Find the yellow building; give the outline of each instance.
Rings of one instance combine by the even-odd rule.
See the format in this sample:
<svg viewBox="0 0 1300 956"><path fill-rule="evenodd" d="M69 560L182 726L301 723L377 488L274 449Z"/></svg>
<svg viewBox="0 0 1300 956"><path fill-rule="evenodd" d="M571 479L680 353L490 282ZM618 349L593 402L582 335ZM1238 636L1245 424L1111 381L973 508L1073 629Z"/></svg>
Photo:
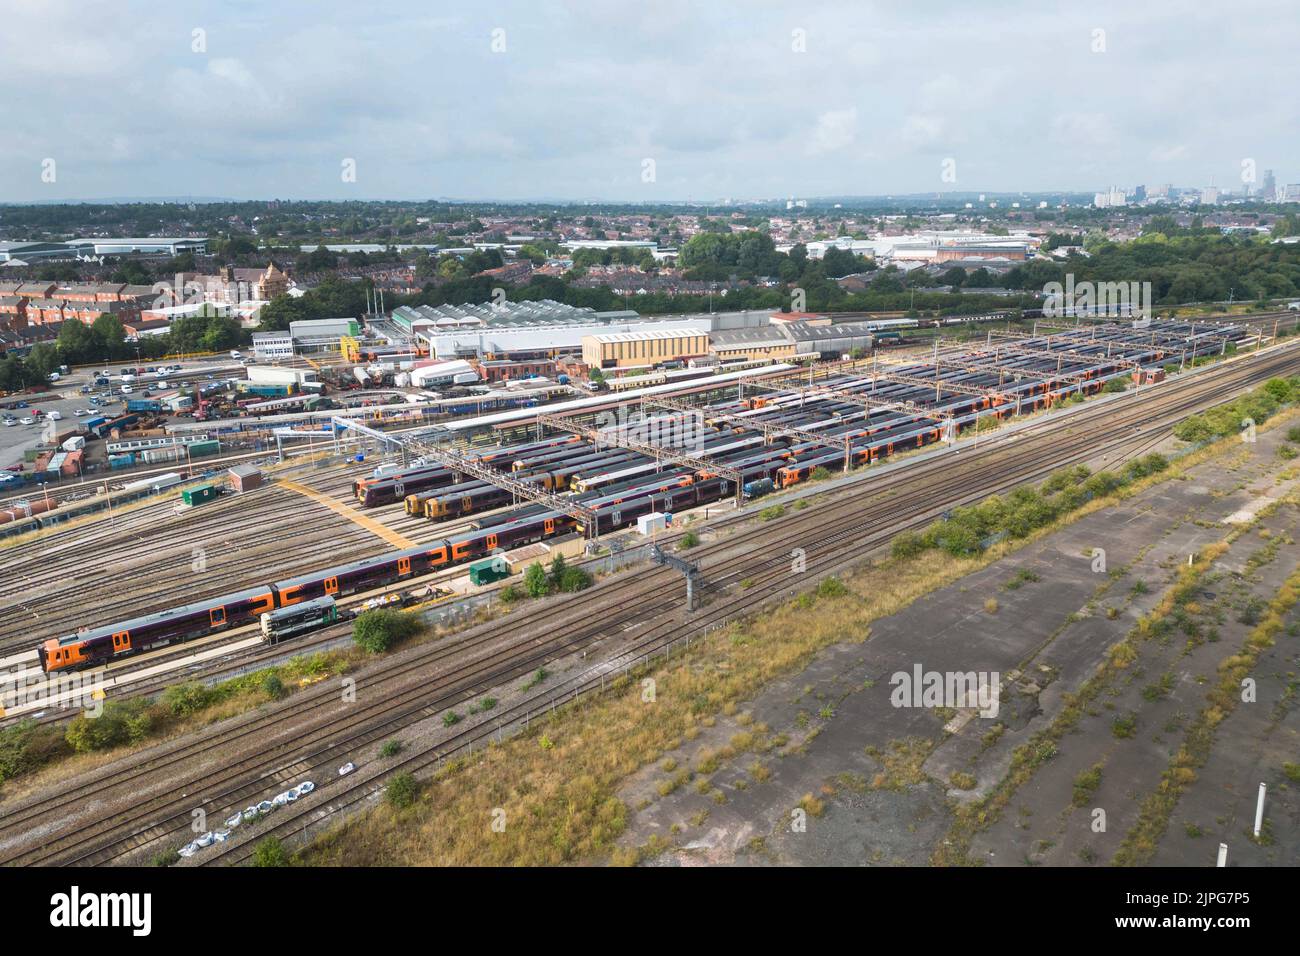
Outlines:
<svg viewBox="0 0 1300 956"><path fill-rule="evenodd" d="M657 330L589 335L581 339L583 363L593 368L620 368L652 366L672 361L707 355L710 349L709 333L693 329L680 330Z"/></svg>

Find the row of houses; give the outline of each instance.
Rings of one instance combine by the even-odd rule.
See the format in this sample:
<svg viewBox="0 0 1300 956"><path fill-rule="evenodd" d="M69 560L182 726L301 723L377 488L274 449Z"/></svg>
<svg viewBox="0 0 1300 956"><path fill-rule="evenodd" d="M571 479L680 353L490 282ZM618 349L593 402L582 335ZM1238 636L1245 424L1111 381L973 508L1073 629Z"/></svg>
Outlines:
<svg viewBox="0 0 1300 956"><path fill-rule="evenodd" d="M79 284L69 285L45 281L0 282L0 329L20 335L35 327L57 326L67 321L80 321L89 325L104 314L114 315L125 323L137 320L142 312L152 304L157 295L151 287L118 283Z"/></svg>

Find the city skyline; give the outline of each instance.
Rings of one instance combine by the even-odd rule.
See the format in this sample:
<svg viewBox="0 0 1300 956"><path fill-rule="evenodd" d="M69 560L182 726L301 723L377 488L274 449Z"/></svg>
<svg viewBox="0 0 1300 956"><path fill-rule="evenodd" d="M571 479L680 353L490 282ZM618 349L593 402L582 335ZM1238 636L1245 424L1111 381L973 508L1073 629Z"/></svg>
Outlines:
<svg viewBox="0 0 1300 956"><path fill-rule="evenodd" d="M454 11L401 2L366 20L344 4L196 3L184 9L154 10L140 3L88 10L65 2L13 4L0 50L11 67L10 100L25 104L0 150L1 202L92 201L170 196L344 200L453 198L462 201L740 202L782 198L907 196L951 193L1093 193L1113 185L1169 183L1241 192L1243 163L1254 163L1256 193L1266 169L1276 170L1278 186L1295 181L1300 107L1277 93L1300 78L1283 25L1300 17L1283 3L1249 0L1229 6L1099 4L1086 11L1017 2L994 18L946 2L918 11L832 1L797 10L567 3L543 8L507 3L485 11ZM30 41L44 32L58 38L53 48Z"/></svg>

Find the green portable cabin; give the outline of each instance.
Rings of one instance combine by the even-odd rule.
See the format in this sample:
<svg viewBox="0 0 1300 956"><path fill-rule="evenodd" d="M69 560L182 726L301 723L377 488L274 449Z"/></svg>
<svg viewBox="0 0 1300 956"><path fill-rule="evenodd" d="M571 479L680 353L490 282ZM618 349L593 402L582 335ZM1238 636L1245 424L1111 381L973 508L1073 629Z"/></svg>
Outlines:
<svg viewBox="0 0 1300 956"><path fill-rule="evenodd" d="M511 572L508 562L500 556L482 560L470 565L469 576L472 584L479 586L492 583L510 576Z"/></svg>
<svg viewBox="0 0 1300 956"><path fill-rule="evenodd" d="M214 499L219 495L220 491L216 485L210 483L186 489L182 492L182 499L185 504L191 506L196 506Z"/></svg>
<svg viewBox="0 0 1300 956"><path fill-rule="evenodd" d="M218 440L204 440L189 443L188 447L189 451L189 456L192 458L216 454L220 451L220 444Z"/></svg>

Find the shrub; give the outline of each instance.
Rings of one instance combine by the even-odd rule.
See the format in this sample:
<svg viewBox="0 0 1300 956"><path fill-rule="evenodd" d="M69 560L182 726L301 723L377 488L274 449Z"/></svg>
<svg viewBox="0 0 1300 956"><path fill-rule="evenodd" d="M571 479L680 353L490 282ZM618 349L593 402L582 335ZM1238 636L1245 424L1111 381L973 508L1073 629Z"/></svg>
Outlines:
<svg viewBox="0 0 1300 956"><path fill-rule="evenodd" d="M400 740L394 739L384 742L379 751L380 758L390 758L398 754L401 750L403 745Z"/></svg>
<svg viewBox="0 0 1300 956"><path fill-rule="evenodd" d="M108 749L141 740L147 735L151 724L146 701L141 698L126 701L104 701L102 713L97 717L90 717L83 713L79 715L70 722L65 733L66 742L77 752L88 752Z"/></svg>
<svg viewBox="0 0 1300 956"><path fill-rule="evenodd" d="M816 589L816 593L818 597L837 597L849 594L847 586L838 578L834 577L829 577L820 581Z"/></svg>
<svg viewBox="0 0 1300 956"><path fill-rule="evenodd" d="M282 867L287 866L289 862L287 854L279 840L274 837L266 837L257 845L252 858L252 865L258 867Z"/></svg>
<svg viewBox="0 0 1300 956"><path fill-rule="evenodd" d="M822 480L830 477L831 473L829 470L822 466L818 466L809 474L809 480L814 481Z"/></svg>
<svg viewBox="0 0 1300 956"><path fill-rule="evenodd" d="M399 641L418 633L423 626L420 618L404 612L388 609L375 609L363 612L357 617L354 624L353 633L355 643L369 653L382 653Z"/></svg>
<svg viewBox="0 0 1300 956"><path fill-rule="evenodd" d="M284 696L285 690L283 683L276 674L270 673L265 676L262 682L261 687L262 691L271 699L278 699Z"/></svg>
<svg viewBox="0 0 1300 956"><path fill-rule="evenodd" d="M498 599L502 602L508 604L519 600L524 596L519 590L513 582L508 584L498 592Z"/></svg>
<svg viewBox="0 0 1300 956"><path fill-rule="evenodd" d="M1113 379L1107 382L1103 389L1103 393L1117 393L1126 391L1128 388L1128 380L1122 377Z"/></svg>
<svg viewBox="0 0 1300 956"><path fill-rule="evenodd" d="M913 532L902 532L894 536L891 546L891 553L894 558L901 559L908 559L916 556L926 550L926 545L921 536Z"/></svg>
<svg viewBox="0 0 1300 956"><path fill-rule="evenodd" d="M181 859L178 849L174 847L161 851L153 856L150 861L152 866L157 867L165 867L170 866L177 862Z"/></svg>
<svg viewBox="0 0 1300 956"><path fill-rule="evenodd" d="M457 713L453 711L449 711L443 714L443 723L445 727L450 727L461 721L461 716Z"/></svg>
<svg viewBox="0 0 1300 956"><path fill-rule="evenodd" d="M385 789L385 799L387 803L397 809L403 809L413 805L418 795L418 785L411 773L401 773L394 776L389 782Z"/></svg>
<svg viewBox="0 0 1300 956"><path fill-rule="evenodd" d="M683 535L679 542L679 550L686 550L697 546L700 541L699 537L695 532L691 531Z"/></svg>
<svg viewBox="0 0 1300 956"><path fill-rule="evenodd" d="M174 716L184 717L204 708L211 702L213 694L206 686L198 682L188 682L168 687L161 696L161 703Z"/></svg>
<svg viewBox="0 0 1300 956"><path fill-rule="evenodd" d="M555 583L555 587L560 591L567 593L571 593L586 589L592 582L592 576L583 569L576 567L566 567L560 577Z"/></svg>
<svg viewBox="0 0 1300 956"><path fill-rule="evenodd" d="M30 718L0 729L0 783L35 769L44 763L57 750L61 750L57 736L57 728L49 727L43 728Z"/></svg>

